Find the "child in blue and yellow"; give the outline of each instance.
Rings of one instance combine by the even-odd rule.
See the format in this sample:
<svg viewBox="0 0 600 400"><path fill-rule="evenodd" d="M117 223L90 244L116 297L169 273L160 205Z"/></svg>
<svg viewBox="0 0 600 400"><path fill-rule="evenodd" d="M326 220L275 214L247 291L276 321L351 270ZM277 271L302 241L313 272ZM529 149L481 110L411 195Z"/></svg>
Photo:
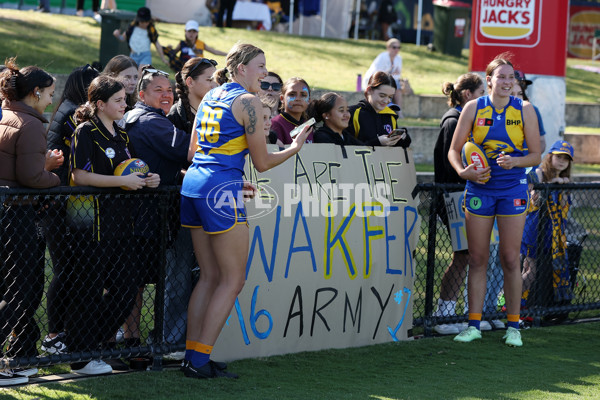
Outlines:
<svg viewBox="0 0 600 400"><path fill-rule="evenodd" d="M572 299L572 293L570 287L567 253L567 240L565 235L567 218L571 202L569 194L559 190L552 190L546 199L541 198L538 192L532 190L532 200L526 220L521 247L521 253L523 257L523 299L527 300L531 288L536 276L537 265L552 265L553 298L558 301ZM538 168L530 172L528 177L532 183L569 183L574 152L572 146L564 140L559 140L554 143ZM538 232L541 228L544 238L542 251L538 251ZM540 207L545 201L547 205L547 214L540 219ZM543 227L538 227L541 222Z"/></svg>
<svg viewBox="0 0 600 400"><path fill-rule="evenodd" d="M520 245L529 198L525 168L540 163L540 142L537 118L531 104L510 96L515 80L513 65L501 55L494 59L486 68L486 80L490 95L468 102L461 113L448 155L448 159L460 177L467 180L465 199L467 237L470 257L468 279L469 327L454 338L458 342L470 342L481 337L480 324L486 289L486 274L489 256L490 238L495 219L498 225L501 263L504 274L504 290L506 301L508 326L505 344L512 346L522 346L519 324L520 303L522 283L520 267ZM463 166L461 159L461 150L468 139L484 148L490 167L475 170L475 165Z"/></svg>

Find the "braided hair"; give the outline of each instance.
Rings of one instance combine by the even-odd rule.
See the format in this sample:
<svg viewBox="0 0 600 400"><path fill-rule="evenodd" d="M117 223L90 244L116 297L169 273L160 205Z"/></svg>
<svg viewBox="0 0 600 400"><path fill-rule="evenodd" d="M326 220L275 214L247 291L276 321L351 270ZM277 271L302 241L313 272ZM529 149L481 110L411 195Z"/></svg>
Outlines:
<svg viewBox="0 0 600 400"><path fill-rule="evenodd" d="M178 98L182 101L186 115L188 121L192 122L195 116L191 109L191 106L189 100L189 89L186 83L187 78L190 77L195 80L200 75L207 69L216 65L215 60L209 60L204 58L196 57L188 60L184 65L181 71L175 75L176 85L175 91Z"/></svg>

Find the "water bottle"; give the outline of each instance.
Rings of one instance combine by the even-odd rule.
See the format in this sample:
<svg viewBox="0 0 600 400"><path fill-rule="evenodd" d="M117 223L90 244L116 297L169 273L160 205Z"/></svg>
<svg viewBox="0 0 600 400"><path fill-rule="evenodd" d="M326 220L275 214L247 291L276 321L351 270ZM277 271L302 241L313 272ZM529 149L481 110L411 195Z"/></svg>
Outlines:
<svg viewBox="0 0 600 400"><path fill-rule="evenodd" d="M356 86L356 90L357 92L361 92L362 90L362 76L363 75L359 74L357 76Z"/></svg>

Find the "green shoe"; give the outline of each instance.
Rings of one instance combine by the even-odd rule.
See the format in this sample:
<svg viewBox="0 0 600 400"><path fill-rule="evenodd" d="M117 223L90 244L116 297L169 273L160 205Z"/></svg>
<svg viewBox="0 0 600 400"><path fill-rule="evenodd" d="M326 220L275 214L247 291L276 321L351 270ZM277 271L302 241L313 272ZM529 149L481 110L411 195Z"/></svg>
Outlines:
<svg viewBox="0 0 600 400"><path fill-rule="evenodd" d="M521 335L519 330L512 327L508 327L506 333L503 337L503 339L506 339L505 344L515 347L521 347L523 344L521 339Z"/></svg>
<svg viewBox="0 0 600 400"><path fill-rule="evenodd" d="M481 336L481 331L476 328L473 326L469 326L467 329L461 332L456 336L454 337L454 341L467 343L477 339L481 339L482 335Z"/></svg>

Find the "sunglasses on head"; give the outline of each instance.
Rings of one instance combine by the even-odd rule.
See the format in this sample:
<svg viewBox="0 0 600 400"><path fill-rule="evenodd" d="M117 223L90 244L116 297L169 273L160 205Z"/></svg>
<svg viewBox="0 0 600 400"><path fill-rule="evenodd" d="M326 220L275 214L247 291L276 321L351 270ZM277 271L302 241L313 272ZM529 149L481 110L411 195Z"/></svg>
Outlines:
<svg viewBox="0 0 600 400"><path fill-rule="evenodd" d="M152 68L145 68L142 73L142 77L146 76L146 75L150 74L154 76L155 74L160 75L161 75L168 78L170 74L164 71Z"/></svg>
<svg viewBox="0 0 600 400"><path fill-rule="evenodd" d="M193 72L201 65L203 64L207 64L211 65L215 67L218 65L217 61L210 59L202 58L201 61L196 64L190 71L187 76L192 76Z"/></svg>
<svg viewBox="0 0 600 400"><path fill-rule="evenodd" d="M272 88L273 91L280 91L282 87L282 84L277 82L273 83L262 81L260 87L263 90L269 90L269 88Z"/></svg>
<svg viewBox="0 0 600 400"><path fill-rule="evenodd" d="M89 70L92 70L96 72L100 72L98 70L89 64L87 64L83 67L83 71L85 72Z"/></svg>

